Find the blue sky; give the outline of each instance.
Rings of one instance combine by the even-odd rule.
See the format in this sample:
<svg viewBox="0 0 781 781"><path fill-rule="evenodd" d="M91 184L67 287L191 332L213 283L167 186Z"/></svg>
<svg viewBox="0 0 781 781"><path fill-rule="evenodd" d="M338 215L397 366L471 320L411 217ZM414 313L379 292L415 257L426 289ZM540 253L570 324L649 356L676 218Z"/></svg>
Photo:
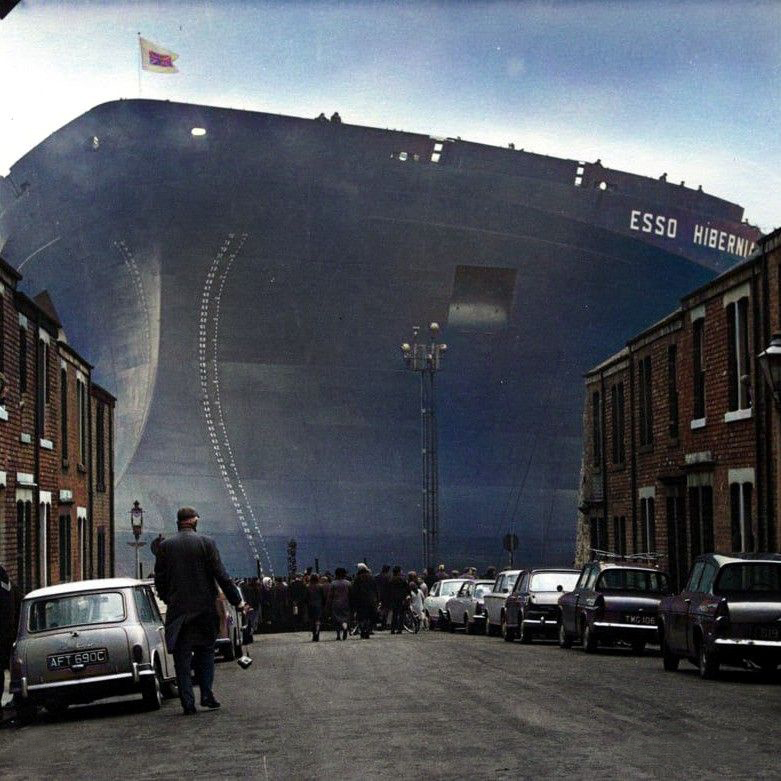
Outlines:
<svg viewBox="0 0 781 781"><path fill-rule="evenodd" d="M654 176L662 174L742 204L749 219L767 230L781 225L781 146L778 141L781 105L781 3L702 2L415 3L371 2L64 2L24 0L0 25L0 173L50 132L101 101L139 96L137 32L179 53L179 75L143 74L141 95L306 116L338 110L345 121L506 144L573 159L601 160L605 165Z"/></svg>

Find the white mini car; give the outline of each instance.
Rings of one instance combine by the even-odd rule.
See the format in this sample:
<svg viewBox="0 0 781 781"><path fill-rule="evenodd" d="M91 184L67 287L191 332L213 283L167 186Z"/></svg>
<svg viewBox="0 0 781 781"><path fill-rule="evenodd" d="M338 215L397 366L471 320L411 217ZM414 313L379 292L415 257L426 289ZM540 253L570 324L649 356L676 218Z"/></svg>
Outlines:
<svg viewBox="0 0 781 781"><path fill-rule="evenodd" d="M463 583L456 596L448 600L445 607L445 618L449 629L453 631L458 627L464 628L470 634L478 629L483 633L486 619L486 615L484 607L484 600L486 593L491 592L494 584L493 580L469 581Z"/></svg>

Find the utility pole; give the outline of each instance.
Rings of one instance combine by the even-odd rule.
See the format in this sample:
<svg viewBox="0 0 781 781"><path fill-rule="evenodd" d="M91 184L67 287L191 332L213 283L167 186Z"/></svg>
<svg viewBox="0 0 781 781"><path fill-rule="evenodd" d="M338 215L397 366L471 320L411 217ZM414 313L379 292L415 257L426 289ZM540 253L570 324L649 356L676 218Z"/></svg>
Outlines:
<svg viewBox="0 0 781 781"><path fill-rule="evenodd" d="M412 371L420 373L421 452L422 456L423 499L422 526L422 548L424 567L431 568L435 567L438 557L439 519L438 492L438 450L435 395L435 376L441 365L441 357L447 349L447 345L439 342L439 324L433 321L429 327L429 336L421 339L420 326L414 326L412 343L403 343L401 348L406 365Z"/></svg>

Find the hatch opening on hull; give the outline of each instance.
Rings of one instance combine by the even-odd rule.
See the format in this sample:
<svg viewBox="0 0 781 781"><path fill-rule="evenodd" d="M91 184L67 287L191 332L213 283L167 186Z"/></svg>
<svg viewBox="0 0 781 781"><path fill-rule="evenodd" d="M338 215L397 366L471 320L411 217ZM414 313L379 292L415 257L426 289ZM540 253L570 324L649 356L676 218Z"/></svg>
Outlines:
<svg viewBox="0 0 781 781"><path fill-rule="evenodd" d="M508 327L512 311L517 271L510 268L471 266L460 265L456 267L448 319L448 326L464 330L489 331L499 330Z"/></svg>

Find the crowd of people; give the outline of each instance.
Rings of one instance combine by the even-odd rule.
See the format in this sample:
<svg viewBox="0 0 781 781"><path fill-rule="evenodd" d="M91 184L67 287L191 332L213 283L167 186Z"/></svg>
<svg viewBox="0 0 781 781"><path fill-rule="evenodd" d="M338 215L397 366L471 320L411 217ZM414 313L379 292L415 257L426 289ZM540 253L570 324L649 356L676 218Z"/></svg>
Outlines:
<svg viewBox="0 0 781 781"><path fill-rule="evenodd" d="M448 571L442 563L435 569L428 569L420 574L415 571L403 573L401 566L384 565L379 573L374 575L366 563L358 563L352 575L341 567L332 572L316 573L310 569L286 579L280 576L247 579L240 583L245 600L253 607L253 629L258 632L311 630L313 642L318 642L322 628L335 630L337 640L346 640L351 627L357 626L363 639L368 639L375 628L398 634L402 632L405 612L409 609L415 621L425 626L424 601L434 583L447 578L477 578L477 570L473 567ZM495 578L495 569L490 567L482 577Z"/></svg>

